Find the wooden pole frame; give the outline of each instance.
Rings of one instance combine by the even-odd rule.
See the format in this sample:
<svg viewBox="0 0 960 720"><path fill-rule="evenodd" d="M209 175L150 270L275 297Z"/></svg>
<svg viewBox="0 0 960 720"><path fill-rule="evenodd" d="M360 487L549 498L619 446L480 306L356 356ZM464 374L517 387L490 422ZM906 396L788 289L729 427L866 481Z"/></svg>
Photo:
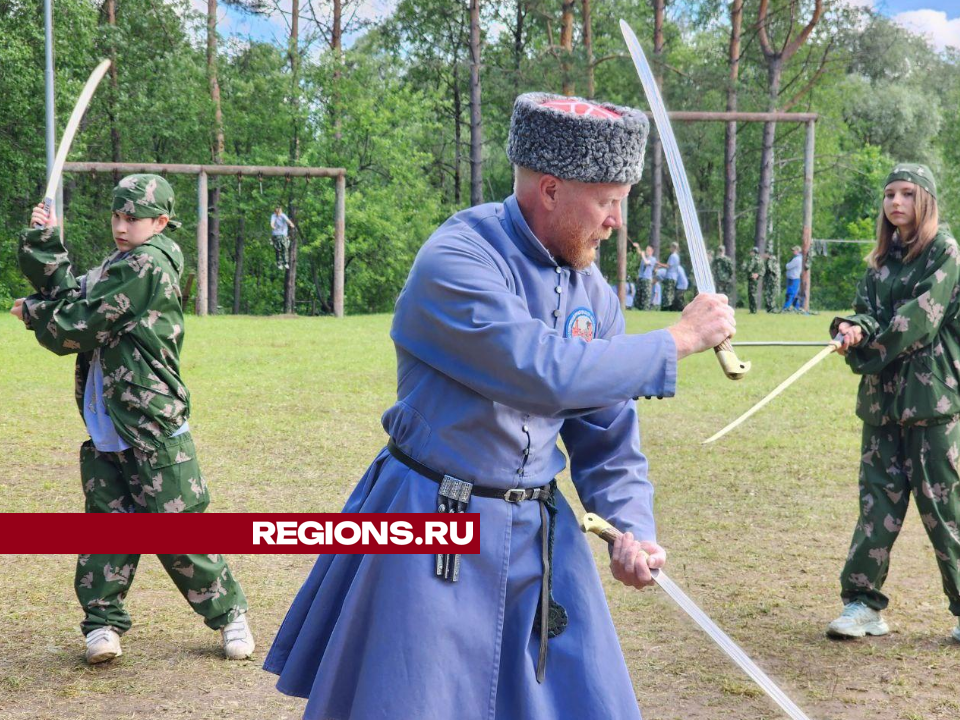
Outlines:
<svg viewBox="0 0 960 720"><path fill-rule="evenodd" d="M207 192L208 176L215 175L275 177L322 177L335 178L334 236L334 274L333 295L334 315L342 318L344 314L345 226L345 168L285 166L207 165L197 164L81 162L66 162L63 171L82 173L141 173L194 175L198 177L197 270L196 314L202 316L207 314L207 273L208 255L207 230L208 224L207 209Z"/></svg>
<svg viewBox="0 0 960 720"><path fill-rule="evenodd" d="M801 233L804 263L804 268L801 284L804 295L804 309L809 310L810 285L809 256L812 234L813 202L813 187L815 152L815 125L819 118L818 113L752 112L673 111L667 113L672 122L773 122L804 123L806 127L804 158L803 212ZM618 294L620 298L621 308L625 310L626 275L626 244L618 241ZM626 238L626 213L624 212L621 232ZM652 118L652 113L646 112L647 117Z"/></svg>

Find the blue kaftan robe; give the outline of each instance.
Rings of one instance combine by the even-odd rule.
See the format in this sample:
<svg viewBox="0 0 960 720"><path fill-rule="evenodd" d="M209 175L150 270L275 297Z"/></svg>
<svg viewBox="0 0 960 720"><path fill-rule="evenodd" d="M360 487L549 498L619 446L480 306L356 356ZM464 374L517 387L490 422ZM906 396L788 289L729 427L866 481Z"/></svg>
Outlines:
<svg viewBox="0 0 960 720"><path fill-rule="evenodd" d="M565 469L566 459L556 443L560 436L570 457L572 479L585 507L643 540L655 540L651 485L641 450L635 397L674 395L677 349L667 330L627 336L617 299L595 267L580 272L557 264L530 229L513 195L502 204L486 204L455 214L422 246L398 302L391 332L398 358L398 401L382 418L384 428L406 453L431 468L480 485L505 489L543 486ZM280 676L276 687L284 693L309 698L304 717L317 720L545 720L595 718L636 720L641 716L591 552L568 503L559 496L555 538L553 596L569 613L569 627L550 641L545 683L536 683L539 636L534 627L542 576L539 503L512 504L496 498L473 497L467 511L479 514L480 555L463 555L459 583L446 582L434 576L434 555L321 555L294 601L265 661L265 669ZM378 455L344 507L344 512L435 512L439 485L413 472L384 450Z"/></svg>

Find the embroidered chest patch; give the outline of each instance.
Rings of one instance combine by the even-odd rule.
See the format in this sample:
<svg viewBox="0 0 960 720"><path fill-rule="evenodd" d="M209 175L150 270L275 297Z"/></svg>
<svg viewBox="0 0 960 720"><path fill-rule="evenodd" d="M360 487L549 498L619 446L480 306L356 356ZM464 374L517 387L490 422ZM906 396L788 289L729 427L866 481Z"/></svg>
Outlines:
<svg viewBox="0 0 960 720"><path fill-rule="evenodd" d="M564 331L564 337L569 338L580 338L588 342L592 340L596 335L598 331L596 317L591 309L584 307L578 307L571 312L566 319Z"/></svg>

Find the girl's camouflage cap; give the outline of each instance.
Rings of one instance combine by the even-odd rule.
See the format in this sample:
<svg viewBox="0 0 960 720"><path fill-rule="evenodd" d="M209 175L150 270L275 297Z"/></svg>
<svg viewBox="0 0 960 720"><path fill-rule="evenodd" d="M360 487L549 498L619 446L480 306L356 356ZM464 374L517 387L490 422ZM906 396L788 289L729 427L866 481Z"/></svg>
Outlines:
<svg viewBox="0 0 960 720"><path fill-rule="evenodd" d="M913 183L923 188L935 199L937 195L935 178L928 166L920 164L897 164L888 176L884 184L884 188L891 183L895 181L905 181Z"/></svg>
<svg viewBox="0 0 960 720"><path fill-rule="evenodd" d="M112 211L121 212L136 218L155 218L165 214L169 219L168 227L172 229L180 228L181 223L175 219L173 190L167 180L156 174L133 174L122 178L113 191L113 200Z"/></svg>
<svg viewBox="0 0 960 720"><path fill-rule="evenodd" d="M540 93L528 93L518 96L515 102L508 139L507 155L511 162L519 166L560 178L590 183L637 183L641 177L644 151L650 124L643 113L635 109L573 97Z"/></svg>

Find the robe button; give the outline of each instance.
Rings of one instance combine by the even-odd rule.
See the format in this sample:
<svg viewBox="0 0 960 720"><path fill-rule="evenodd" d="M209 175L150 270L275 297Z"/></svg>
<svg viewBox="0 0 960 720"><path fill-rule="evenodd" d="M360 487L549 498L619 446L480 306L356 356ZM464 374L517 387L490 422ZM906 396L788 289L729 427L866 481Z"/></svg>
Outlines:
<svg viewBox="0 0 960 720"><path fill-rule="evenodd" d="M555 318L559 318L561 315L561 313L559 309L553 311L553 315Z"/></svg>
<svg viewBox="0 0 960 720"><path fill-rule="evenodd" d="M561 286L557 286L555 289L555 290L557 294L561 294L562 292L562 288Z"/></svg>
<svg viewBox="0 0 960 720"><path fill-rule="evenodd" d="M528 425L524 424L522 427L522 431L526 434L529 430Z"/></svg>
<svg viewBox="0 0 960 720"><path fill-rule="evenodd" d="M562 270L558 265L555 269L556 273L559 274L563 271Z"/></svg>

